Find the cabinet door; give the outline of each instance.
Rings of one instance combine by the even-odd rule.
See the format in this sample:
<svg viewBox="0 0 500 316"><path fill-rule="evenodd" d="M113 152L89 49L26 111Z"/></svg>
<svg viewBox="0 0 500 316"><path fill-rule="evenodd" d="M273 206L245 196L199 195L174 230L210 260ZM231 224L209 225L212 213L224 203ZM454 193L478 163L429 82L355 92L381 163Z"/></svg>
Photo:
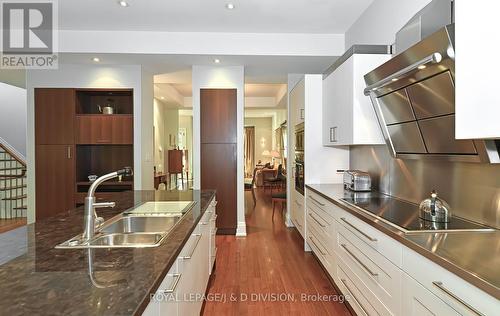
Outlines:
<svg viewBox="0 0 500 316"><path fill-rule="evenodd" d="M76 144L133 144L133 120L132 116L124 115L113 116L99 115L89 115L87 116L77 116L76 121L77 132L76 139Z"/></svg>
<svg viewBox="0 0 500 316"><path fill-rule="evenodd" d="M36 219L38 220L52 216L60 212L67 211L74 208L75 174L75 158L74 160L75 150L74 145L37 145L35 153L36 179Z"/></svg>
<svg viewBox="0 0 500 316"><path fill-rule="evenodd" d="M304 122L305 118L305 79L300 80L290 92L290 105L291 117L293 124L292 128L299 123Z"/></svg>
<svg viewBox="0 0 500 316"><path fill-rule="evenodd" d="M237 143L237 96L236 89L200 89L201 133L201 143Z"/></svg>
<svg viewBox="0 0 500 316"><path fill-rule="evenodd" d="M435 315L444 316L458 316L460 314L412 278L404 273L403 272L402 305L402 315L415 316Z"/></svg>
<svg viewBox="0 0 500 316"><path fill-rule="evenodd" d="M352 112L353 90L352 79L353 59L351 57L326 78L326 86L323 91L327 99L323 101L324 121L323 129L324 133L323 137L325 145L344 145L349 144L352 140L352 133L353 129L352 122Z"/></svg>
<svg viewBox="0 0 500 316"><path fill-rule="evenodd" d="M74 144L74 139L75 102L75 93L73 89L37 89L35 91L35 141L37 145L44 144Z"/></svg>
<svg viewBox="0 0 500 316"><path fill-rule="evenodd" d="M237 180L236 176L237 172L237 165L236 144L201 144L201 189L213 189L217 191L218 204L217 205L217 216L216 224L218 228L218 234L235 234L237 225L237 215L236 211L237 207Z"/></svg>

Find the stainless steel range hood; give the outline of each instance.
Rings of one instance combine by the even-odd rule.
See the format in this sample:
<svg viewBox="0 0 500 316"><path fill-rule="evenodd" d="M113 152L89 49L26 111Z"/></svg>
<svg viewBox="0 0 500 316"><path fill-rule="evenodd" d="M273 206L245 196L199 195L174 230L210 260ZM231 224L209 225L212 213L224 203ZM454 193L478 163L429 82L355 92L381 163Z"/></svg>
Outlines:
<svg viewBox="0 0 500 316"><path fill-rule="evenodd" d="M455 140L455 65L454 24L450 24L434 33L391 59L391 60L364 76L367 87L364 92L370 96L387 144L392 155L398 158L421 159L434 159L458 161L500 163L498 144L493 140Z"/></svg>

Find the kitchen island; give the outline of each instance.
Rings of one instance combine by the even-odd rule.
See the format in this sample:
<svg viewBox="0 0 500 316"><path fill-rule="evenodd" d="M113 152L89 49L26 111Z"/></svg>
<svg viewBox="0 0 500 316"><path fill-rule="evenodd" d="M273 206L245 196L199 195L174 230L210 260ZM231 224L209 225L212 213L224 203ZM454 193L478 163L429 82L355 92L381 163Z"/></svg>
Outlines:
<svg viewBox="0 0 500 316"><path fill-rule="evenodd" d="M215 191L133 191L120 193L114 209L99 209L97 214L106 220L134 206L151 201L195 201L196 205L182 219L169 234L160 246L152 248L76 249L54 249L56 245L82 232L83 220L83 209L79 208L29 225L25 228L26 242L20 254L18 249L14 249L16 257L0 265L0 308L2 315L141 315L148 306L151 297L157 290L206 211L215 197Z"/></svg>

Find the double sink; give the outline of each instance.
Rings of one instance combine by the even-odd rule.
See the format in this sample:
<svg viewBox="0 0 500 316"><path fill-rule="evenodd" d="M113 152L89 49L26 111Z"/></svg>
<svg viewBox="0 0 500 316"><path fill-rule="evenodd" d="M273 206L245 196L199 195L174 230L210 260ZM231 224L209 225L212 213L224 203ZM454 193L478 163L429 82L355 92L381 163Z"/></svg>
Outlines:
<svg viewBox="0 0 500 316"><path fill-rule="evenodd" d="M196 202L185 201L168 201L164 202L147 202L123 212L105 222L96 228L96 232L93 238L87 241L82 239L82 234L78 235L56 246L56 248L63 249L96 248L133 248L156 247L160 245L167 236L174 228L188 211L192 209Z"/></svg>

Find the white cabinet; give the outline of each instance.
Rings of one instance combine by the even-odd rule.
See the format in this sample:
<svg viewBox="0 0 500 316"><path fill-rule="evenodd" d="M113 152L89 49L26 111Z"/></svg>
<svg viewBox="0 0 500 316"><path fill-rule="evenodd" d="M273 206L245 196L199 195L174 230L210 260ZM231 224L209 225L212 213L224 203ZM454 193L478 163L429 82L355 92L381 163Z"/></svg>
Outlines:
<svg viewBox="0 0 500 316"><path fill-rule="evenodd" d="M500 95L498 91L498 74L500 70L500 60L496 58L488 58L486 62L482 62L489 54L484 51L478 51L477 47L481 47L488 42L488 52L500 51L500 42L492 39L498 37L498 30L497 21L500 8L500 1L455 1L455 14L457 23L455 24L456 62L455 84L456 88L455 112L456 116L456 139L500 138L500 125L498 121L500 114Z"/></svg>
<svg viewBox="0 0 500 316"><path fill-rule="evenodd" d="M355 54L350 57L329 75L323 81L323 115L322 130L323 146L330 146L372 144L385 144L374 110L369 97L364 95L363 91L366 86L364 80L363 76L383 63L390 59L390 55L374 54Z"/></svg>
<svg viewBox="0 0 500 316"><path fill-rule="evenodd" d="M300 194L293 189L292 191L291 198L292 204L290 205L291 213L291 219L293 223L304 239L305 237L305 213L304 196Z"/></svg>
<svg viewBox="0 0 500 316"><path fill-rule="evenodd" d="M290 103L289 107L290 115L292 123L292 127L300 123L304 122L305 118L305 79L301 79L290 92Z"/></svg>
<svg viewBox="0 0 500 316"><path fill-rule="evenodd" d="M210 204L181 251L175 262L160 285L157 291L146 308L142 315L145 316L161 316L165 315L170 316L199 315L208 283L215 259L215 235L216 229L215 222L216 216L215 212L216 202L214 198Z"/></svg>
<svg viewBox="0 0 500 316"><path fill-rule="evenodd" d="M432 316L436 315L443 316L458 316L460 314L412 278L404 273L404 276L402 288L402 314L408 316Z"/></svg>
<svg viewBox="0 0 500 316"><path fill-rule="evenodd" d="M351 295L350 304L358 315L441 315L445 316L452 315L472 316L483 315L497 315L500 310L500 303L497 299L407 247L366 223L342 208L308 189L306 189L306 202L307 214L305 222L307 241L315 254L326 269L344 295Z"/></svg>

